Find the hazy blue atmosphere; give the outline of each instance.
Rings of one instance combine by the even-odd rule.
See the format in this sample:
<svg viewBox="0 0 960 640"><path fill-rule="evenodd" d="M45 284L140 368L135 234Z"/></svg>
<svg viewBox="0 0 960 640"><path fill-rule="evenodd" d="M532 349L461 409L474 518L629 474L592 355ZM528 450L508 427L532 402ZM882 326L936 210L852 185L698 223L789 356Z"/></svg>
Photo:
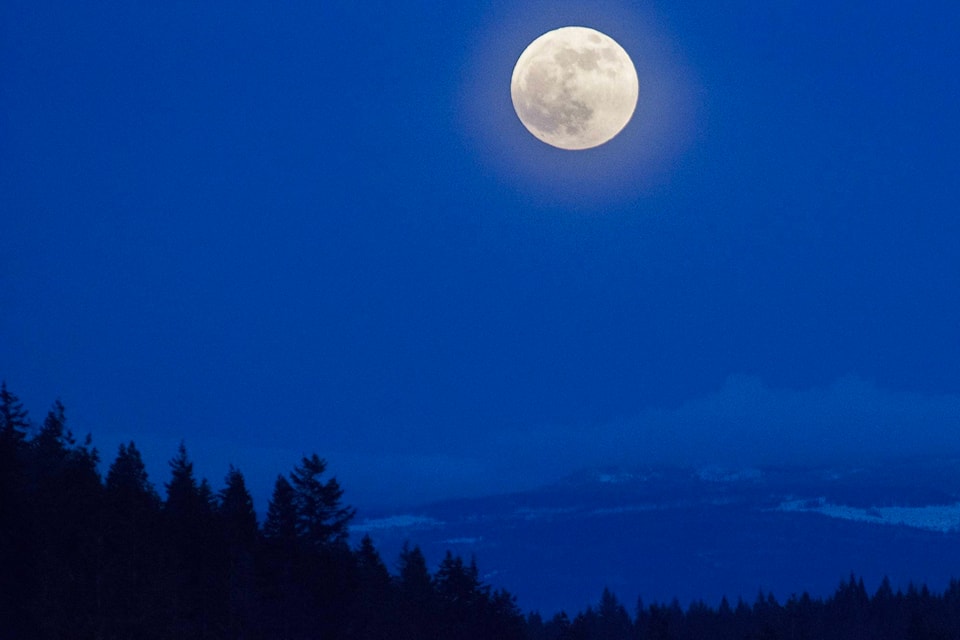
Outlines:
<svg viewBox="0 0 960 640"><path fill-rule="evenodd" d="M240 3L84 3L10 0L0 6L0 375L39 420L58 395L75 434L91 433L108 463L121 441L136 440L158 485L183 438L202 475L219 485L229 463L240 466L262 510L275 477L312 450L324 457L346 490L345 501L364 508L531 487L597 464L741 464L877 458L905 453L960 452L960 120L960 4L950 3L716 2ZM508 86L513 63L529 42L547 30L571 24L593 27L615 38L634 59L641 87L637 113L620 137L594 150L565 153L531 137L513 113Z"/></svg>

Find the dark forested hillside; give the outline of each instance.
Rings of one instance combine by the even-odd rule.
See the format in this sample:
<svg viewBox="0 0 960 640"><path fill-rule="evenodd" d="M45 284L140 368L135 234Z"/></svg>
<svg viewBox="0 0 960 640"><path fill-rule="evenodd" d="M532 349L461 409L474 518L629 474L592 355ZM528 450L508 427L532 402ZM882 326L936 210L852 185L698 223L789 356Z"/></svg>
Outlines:
<svg viewBox="0 0 960 640"><path fill-rule="evenodd" d="M716 609L699 601L684 609L680 603L637 605L629 611L610 590L604 590L597 606L578 613L521 614L510 592L492 589L481 580L476 563L448 552L432 573L418 546L405 546L391 572L368 536L350 546L348 530L355 511L343 503L343 490L317 454L306 456L287 475L279 475L261 526L241 470L230 467L220 489L196 475L185 444L174 453L162 495L148 478L139 449L133 442L120 445L104 476L90 437L78 443L69 428L64 406L56 401L41 423L34 423L15 395L0 385L0 639L224 638L480 640L637 640L651 638L960 638L960 582L938 595L921 586L895 592L886 580L872 596L855 576L842 582L833 597L815 600L804 594L779 602L773 594L759 594L753 603L722 601Z"/></svg>
<svg viewBox="0 0 960 640"><path fill-rule="evenodd" d="M3 386L0 404L0 638L88 638L357 638L505 638L524 638L524 620L509 593L492 590L480 581L476 566L450 554L432 576L418 548L409 549L400 557L398 574L392 576L368 537L351 549L346 539L353 510L341 502L343 492L335 478L326 477L326 462L317 455L304 457L288 475L278 476L264 525L260 527L240 469L230 468L219 491L196 475L184 444L170 461L170 473L162 498L148 477L136 443L122 444L103 479L98 471L99 455L89 438L78 444L68 428L64 407L57 402L37 429L16 397Z"/></svg>
<svg viewBox="0 0 960 640"><path fill-rule="evenodd" d="M701 602L695 602L685 609L675 600L668 604L637 605L636 614L632 617L614 595L605 589L598 605L576 615L572 620L564 612L545 622L537 613L528 616L527 637L531 640L700 640L704 639L733 640L753 639L760 640L848 640L852 639L891 640L943 639L960 637L960 583L953 582L943 595L934 595L925 587L910 587L906 593L893 591L886 579L871 597L860 580L852 576L841 583L834 595L826 599L811 599L808 595L792 596L782 604L771 594L759 593L752 604L739 600L732 606L726 598L714 609Z"/></svg>

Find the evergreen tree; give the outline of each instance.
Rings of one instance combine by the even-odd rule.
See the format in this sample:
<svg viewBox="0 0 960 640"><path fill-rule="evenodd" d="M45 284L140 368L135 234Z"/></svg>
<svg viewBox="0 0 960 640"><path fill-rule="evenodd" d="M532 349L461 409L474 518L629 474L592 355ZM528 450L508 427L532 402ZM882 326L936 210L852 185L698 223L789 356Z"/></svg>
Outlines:
<svg viewBox="0 0 960 640"><path fill-rule="evenodd" d="M425 605L434 598L433 581L429 572L424 555L417 545L411 550L406 542L400 555L399 568L399 585L401 593L411 602Z"/></svg>
<svg viewBox="0 0 960 640"><path fill-rule="evenodd" d="M347 534L347 527L355 512L352 508L343 506L341 502L343 492L335 477L323 482L320 478L326 470L326 461L320 458L315 453L308 457L303 457L300 464L294 470L290 477L297 513L297 534L307 545L320 549L345 542Z"/></svg>
<svg viewBox="0 0 960 640"><path fill-rule="evenodd" d="M225 487L219 492L218 508L227 536L231 543L251 549L256 539L258 530L257 519L252 498L246 486L243 474L231 465L225 480Z"/></svg>
<svg viewBox="0 0 960 640"><path fill-rule="evenodd" d="M362 538L361 543L356 552L358 575L361 581L370 585L375 585L378 590L388 588L391 583L391 578L387 569L373 543L368 533Z"/></svg>
<svg viewBox="0 0 960 640"><path fill-rule="evenodd" d="M212 487L207 479L203 478L200 482L197 489L198 501L198 506L203 513L210 514L214 513L217 509L218 503Z"/></svg>
<svg viewBox="0 0 960 640"><path fill-rule="evenodd" d="M666 640L677 635L677 620L670 608L654 603L649 606L643 616L639 616L636 624L640 638L654 640Z"/></svg>
<svg viewBox="0 0 960 640"><path fill-rule="evenodd" d="M862 578L858 581L852 573L848 582L841 582L832 600L832 604L837 610L837 629L847 633L856 633L865 629L866 623L869 613L869 597L866 591Z"/></svg>
<svg viewBox="0 0 960 640"><path fill-rule="evenodd" d="M698 638L713 635L717 635L716 630L718 625L717 621L720 615L718 612L714 612L703 600L691 603L685 615L684 626L684 632L687 637ZM723 638L717 638L717 640L723 640ZM729 603L727 607L729 610Z"/></svg>
<svg viewBox="0 0 960 640"><path fill-rule="evenodd" d="M225 624L228 606L225 586L227 570L223 537L214 513L212 492L208 482L196 480L185 444L181 442L176 456L170 461L171 479L166 485L167 497L163 511L170 572L165 586L171 621L170 634L182 638L201 638L206 636L211 628Z"/></svg>
<svg viewBox="0 0 960 640"><path fill-rule="evenodd" d="M0 443L9 443L16 445L24 441L30 424L28 414L19 398L7 389L6 381L1 381L0 386Z"/></svg>
<svg viewBox="0 0 960 640"><path fill-rule="evenodd" d="M597 616L595 635L610 640L628 640L632 634L632 623L626 610L616 597L609 589L605 588L602 594Z"/></svg>
<svg viewBox="0 0 960 640"><path fill-rule="evenodd" d="M400 555L397 581L401 615L399 622L398 637L407 640L431 639L436 637L437 616L439 612L432 578L428 569L425 558L420 548L416 546L411 550L406 542Z"/></svg>
<svg viewBox="0 0 960 640"><path fill-rule="evenodd" d="M67 456L68 448L75 443L72 433L66 427L65 407L58 398L48 413L40 430L30 443L35 453L34 460L40 467L40 473L53 469L61 465Z"/></svg>
<svg viewBox="0 0 960 640"><path fill-rule="evenodd" d="M189 458L185 444L181 441L176 456L168 463L171 470L171 480L165 484L167 495L164 507L170 521L178 524L191 525L202 509L203 503L198 484L193 472L193 464Z"/></svg>
<svg viewBox="0 0 960 640"><path fill-rule="evenodd" d="M571 622L568 615L565 611L561 611L553 616L553 617L545 626L546 636L548 640L571 640Z"/></svg>
<svg viewBox="0 0 960 640"><path fill-rule="evenodd" d="M304 559L303 548L297 536L297 513L294 490L286 478L281 475L276 479L263 528L264 543L257 567L260 587L260 629L266 637L298 638L307 633L308 625L306 612L313 607L305 586L300 577L304 572Z"/></svg>
<svg viewBox="0 0 960 640"><path fill-rule="evenodd" d="M326 470L326 462L314 454L302 459L287 479L280 477L276 482L264 527L266 556L260 568L264 584L269 585L265 599L269 612L271 634L288 636L313 635L335 637L346 632L347 617L343 614L351 609L349 599L356 588L354 558L346 544L347 526L355 511L341 504L343 492L335 478L325 481L320 478Z"/></svg>
<svg viewBox="0 0 960 640"><path fill-rule="evenodd" d="M31 529L29 525L29 504L26 499L25 452L25 440L29 425L28 415L19 399L7 389L6 382L0 383L0 620L8 620L12 626L24 620L28 594L24 592L30 569L24 561L31 542ZM15 635L27 635L26 628L15 629L11 631Z"/></svg>
<svg viewBox="0 0 960 640"><path fill-rule="evenodd" d="M456 608L466 608L475 606L484 595L484 588L479 579L478 572L475 561L471 561L470 565L465 565L462 558L447 551L444 559L441 563L434 578L435 588L441 600Z"/></svg>
<svg viewBox="0 0 960 640"><path fill-rule="evenodd" d="M569 635L572 640L592 640L595 629L597 625L597 616L592 607L587 607L587 609L577 615L571 623Z"/></svg>
<svg viewBox="0 0 960 640"><path fill-rule="evenodd" d="M103 548L99 528L103 497L101 479L97 470L98 456L88 437L83 445L77 446L67 426L64 406L58 399L47 415L41 430L27 444L28 461L27 471L30 506L27 516L32 532L30 540L34 562L24 588L34 590L32 616L39 622L41 635L67 634L77 637L88 637L95 633L101 614L98 576L100 572Z"/></svg>
<svg viewBox="0 0 960 640"><path fill-rule="evenodd" d="M878 630L881 638L903 637L906 632L907 620L903 618L901 604L902 594L894 593L888 576L884 576L870 603L870 617L873 622L873 627Z"/></svg>
<svg viewBox="0 0 960 640"><path fill-rule="evenodd" d="M392 579L369 535L365 535L355 553L356 564L357 592L352 598L353 602L349 637L359 640L376 640L393 636L393 628L398 612Z"/></svg>
<svg viewBox="0 0 960 640"><path fill-rule="evenodd" d="M487 603L488 589L479 579L478 571L474 560L467 566L460 556L455 556L448 550L434 577L434 584L441 608L440 613L443 637L468 639L476 637L484 619L484 608Z"/></svg>
<svg viewBox="0 0 960 640"><path fill-rule="evenodd" d="M795 596L791 597L784 606L783 626L786 636L799 638L806 637L812 638L825 636L825 632L815 627L815 621L819 616L815 610L815 604L805 591L799 598Z"/></svg>
<svg viewBox="0 0 960 640"><path fill-rule="evenodd" d="M516 602L516 598L510 593L503 589L498 589L490 596L484 626L484 636L498 638L504 640L523 640L525 636L524 617Z"/></svg>
<svg viewBox="0 0 960 640"><path fill-rule="evenodd" d="M295 502L295 494L293 488L283 475L277 477L271 499L269 503L263 530L264 537L272 542L292 548L297 542L297 510Z"/></svg>
<svg viewBox="0 0 960 640"><path fill-rule="evenodd" d="M528 640L548 640L547 631L541 614L537 611L532 611L527 615L526 622L526 636Z"/></svg>
<svg viewBox="0 0 960 640"><path fill-rule="evenodd" d="M247 489L243 474L231 465L225 480L225 487L219 492L218 515L226 543L228 604L227 629L229 637L245 638L255 626L256 618L255 580L254 563L258 531L252 496Z"/></svg>
<svg viewBox="0 0 960 640"><path fill-rule="evenodd" d="M118 455L108 470L106 479L104 525L103 529L105 556L102 579L104 607L103 635L109 638L163 638L164 611L158 606L161 600L160 579L165 558L160 554L165 542L158 534L160 519L160 498L150 481L140 453L134 443L119 445Z"/></svg>
<svg viewBox="0 0 960 640"><path fill-rule="evenodd" d="M119 445L117 456L108 471L105 484L106 495L108 502L118 514L133 519L140 519L143 514L151 514L159 511L160 499L154 487L150 481L141 455L134 442Z"/></svg>

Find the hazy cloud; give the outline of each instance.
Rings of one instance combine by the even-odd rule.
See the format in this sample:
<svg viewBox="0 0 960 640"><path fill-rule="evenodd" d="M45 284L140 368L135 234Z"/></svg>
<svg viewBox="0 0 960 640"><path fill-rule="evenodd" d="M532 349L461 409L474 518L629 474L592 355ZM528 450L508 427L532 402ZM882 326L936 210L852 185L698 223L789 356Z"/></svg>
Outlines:
<svg viewBox="0 0 960 640"><path fill-rule="evenodd" d="M902 456L960 453L960 396L886 391L858 377L845 377L828 386L801 390L771 388L755 377L735 376L715 392L670 409L649 409L630 419L599 425L506 429L492 424L486 431L461 430L455 425L429 445L414 446L397 439L375 443L357 441L317 452L328 460L330 472L340 480L349 502L363 506L415 504L439 499L513 491L547 484L583 468L608 466L683 465L755 465L828 462L853 464ZM265 509L276 474L288 472L307 451L286 446L249 448L224 439L195 437L186 441L201 475L207 475L217 486L228 463L237 464L247 475L259 509ZM167 478L166 462L173 454L176 443L138 437L154 479L160 489ZM127 440L111 433L110 441Z"/></svg>
<svg viewBox="0 0 960 640"><path fill-rule="evenodd" d="M494 430L466 440L461 451L442 456L442 464L421 464L424 460L411 457L406 465L399 458L377 468L398 470L409 480L410 497L435 497L507 491L549 483L580 468L596 466L693 465L752 465L825 463L854 464L903 456L960 453L960 396L886 391L856 377L841 378L829 386L802 390L770 388L754 377L732 376L720 390L673 409L649 409L631 419L608 424L577 427L545 427L507 432ZM373 483L374 476L354 470L358 486ZM404 487L391 487L399 496Z"/></svg>

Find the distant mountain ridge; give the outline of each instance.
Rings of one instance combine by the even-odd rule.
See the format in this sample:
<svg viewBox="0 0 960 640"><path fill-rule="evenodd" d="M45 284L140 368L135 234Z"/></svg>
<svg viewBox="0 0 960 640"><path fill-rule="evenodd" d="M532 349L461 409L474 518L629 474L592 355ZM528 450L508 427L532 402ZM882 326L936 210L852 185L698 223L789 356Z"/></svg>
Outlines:
<svg viewBox="0 0 960 640"><path fill-rule="evenodd" d="M523 609L576 611L595 601L604 587L611 587L625 602L679 599L683 605L700 598L713 605L723 596L752 600L760 589L784 598L803 591L825 596L853 571L875 586L887 574L896 588L922 582L941 589L951 577L960 577L960 460L926 458L846 468L836 466L794 467L603 468L581 471L554 484L527 492L437 503L402 512L366 514L352 527L356 535L369 533L389 563L406 541L421 547L431 563L436 564L447 550L474 557L489 583L515 592Z"/></svg>

